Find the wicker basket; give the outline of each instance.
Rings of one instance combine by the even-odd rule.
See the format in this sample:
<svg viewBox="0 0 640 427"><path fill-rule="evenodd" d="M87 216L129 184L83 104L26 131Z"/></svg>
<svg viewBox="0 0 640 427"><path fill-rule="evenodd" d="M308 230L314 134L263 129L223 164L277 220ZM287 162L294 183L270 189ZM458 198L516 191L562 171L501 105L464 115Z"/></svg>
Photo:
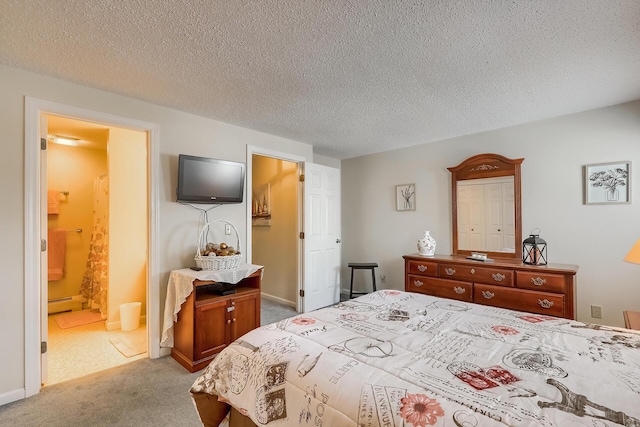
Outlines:
<svg viewBox="0 0 640 427"><path fill-rule="evenodd" d="M217 219L208 222L204 225L199 235L196 250L196 254L194 258L197 267L201 268L204 270L228 270L237 268L243 255L239 254L228 256L205 256L201 255L201 251L206 247L207 232L208 228L211 224L221 222L230 225L236 235L237 244L236 244L235 249L239 252L241 252L239 234L235 226L230 222L223 219Z"/></svg>

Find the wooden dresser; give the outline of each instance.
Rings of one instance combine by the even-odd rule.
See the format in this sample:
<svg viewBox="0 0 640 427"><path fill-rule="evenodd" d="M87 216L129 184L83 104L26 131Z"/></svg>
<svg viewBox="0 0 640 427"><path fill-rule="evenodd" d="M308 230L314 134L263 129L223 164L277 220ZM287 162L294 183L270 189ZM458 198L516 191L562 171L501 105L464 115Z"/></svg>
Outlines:
<svg viewBox="0 0 640 427"><path fill-rule="evenodd" d="M468 259L462 255L436 255L432 257L425 257L415 254L403 256L405 263L405 290L441 297L546 315L575 319L576 311L576 274L578 267L574 265L552 264L541 266L523 264L520 260L506 259L496 259L492 262L482 262Z"/></svg>

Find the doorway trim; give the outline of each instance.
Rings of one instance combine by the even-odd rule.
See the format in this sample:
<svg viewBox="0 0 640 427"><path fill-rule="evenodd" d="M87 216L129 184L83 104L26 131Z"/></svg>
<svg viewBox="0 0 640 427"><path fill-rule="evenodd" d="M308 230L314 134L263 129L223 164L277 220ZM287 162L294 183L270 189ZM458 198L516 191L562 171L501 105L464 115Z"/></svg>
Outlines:
<svg viewBox="0 0 640 427"><path fill-rule="evenodd" d="M40 188L41 176L40 145L38 140L40 133L40 117L44 114L50 114L112 126L147 132L148 138L148 150L147 169L149 210L148 215L148 248L147 283L146 287L148 356L152 359L160 356L160 338L159 255L158 245L159 217L158 207L159 201L159 126L158 124L25 96L25 155L24 184L25 188L24 211L24 236L25 336L25 359L24 364L25 398L39 393L41 386L40 343L41 339L40 318L41 314L40 299L41 292L40 241L44 234L40 227L41 204Z"/></svg>
<svg viewBox="0 0 640 427"><path fill-rule="evenodd" d="M258 146L247 145L246 174L246 205L247 209L246 226L247 257L246 262L251 264L252 260L252 251L250 250L252 243L252 204L251 200L252 194L252 158L254 154L291 162L297 163L298 167L299 173L304 173L304 166L307 161L307 157L278 151ZM300 311L302 304L302 300L299 295L303 285L304 260L303 257L303 240L299 238L298 252L297 256L298 262L298 276L296 293L297 297L296 304L296 310ZM299 182L298 189L298 221L299 231L303 231L304 208L303 187Z"/></svg>

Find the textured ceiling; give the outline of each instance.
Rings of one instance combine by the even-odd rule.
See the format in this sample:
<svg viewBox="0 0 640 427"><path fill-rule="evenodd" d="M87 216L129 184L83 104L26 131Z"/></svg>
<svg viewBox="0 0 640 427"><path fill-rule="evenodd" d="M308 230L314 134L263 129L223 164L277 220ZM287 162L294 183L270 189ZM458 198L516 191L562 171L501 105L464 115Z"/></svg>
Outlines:
<svg viewBox="0 0 640 427"><path fill-rule="evenodd" d="M311 144L316 153L343 159L493 129L640 99L640 0L533 0L438 1L372 0L336 1L306 0L218 1L204 0L0 0L0 63Z"/></svg>

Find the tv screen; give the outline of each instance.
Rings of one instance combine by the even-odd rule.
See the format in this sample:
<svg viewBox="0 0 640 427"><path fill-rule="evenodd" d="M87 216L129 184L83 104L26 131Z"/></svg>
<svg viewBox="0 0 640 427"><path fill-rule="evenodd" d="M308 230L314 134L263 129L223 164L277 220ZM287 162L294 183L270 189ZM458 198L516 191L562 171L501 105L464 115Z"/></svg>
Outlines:
<svg viewBox="0 0 640 427"><path fill-rule="evenodd" d="M229 203L243 203L245 164L237 162L179 154L177 200L182 202L218 204Z"/></svg>

